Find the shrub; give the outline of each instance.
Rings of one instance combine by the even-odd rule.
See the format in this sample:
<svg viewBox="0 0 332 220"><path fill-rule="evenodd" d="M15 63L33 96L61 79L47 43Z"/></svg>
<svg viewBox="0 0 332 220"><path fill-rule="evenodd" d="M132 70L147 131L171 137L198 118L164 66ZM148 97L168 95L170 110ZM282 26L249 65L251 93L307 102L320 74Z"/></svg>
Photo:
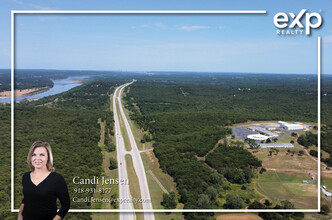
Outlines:
<svg viewBox="0 0 332 220"><path fill-rule="evenodd" d="M110 158L110 164L109 169L112 170L117 168L118 167L117 162L117 160L113 158Z"/></svg>

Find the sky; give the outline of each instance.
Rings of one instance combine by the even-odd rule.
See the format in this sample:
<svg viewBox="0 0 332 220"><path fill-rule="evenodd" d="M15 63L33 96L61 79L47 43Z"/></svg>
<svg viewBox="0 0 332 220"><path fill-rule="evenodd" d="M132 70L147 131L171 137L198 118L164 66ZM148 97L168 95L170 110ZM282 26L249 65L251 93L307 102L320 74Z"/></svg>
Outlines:
<svg viewBox="0 0 332 220"><path fill-rule="evenodd" d="M22 69L51 69L96 70L146 71L184 71L207 72L292 73L317 73L317 37L322 36L322 74L332 74L332 8L332 1L274 1L210 1L127 1L45 0L41 1L1 0L0 13L0 68L10 68L10 10L17 10L266 10L267 14L249 14L233 15L227 14L201 15L157 14L149 15L81 14L77 15L25 14L15 14L15 68ZM311 35L276 35L277 28L272 21L276 13L281 12L298 14L302 9L306 9L310 13L317 12L323 17L323 23L319 29L311 29ZM304 17L300 22L306 26ZM292 20L289 15L290 24ZM292 30L301 30L297 28Z"/></svg>

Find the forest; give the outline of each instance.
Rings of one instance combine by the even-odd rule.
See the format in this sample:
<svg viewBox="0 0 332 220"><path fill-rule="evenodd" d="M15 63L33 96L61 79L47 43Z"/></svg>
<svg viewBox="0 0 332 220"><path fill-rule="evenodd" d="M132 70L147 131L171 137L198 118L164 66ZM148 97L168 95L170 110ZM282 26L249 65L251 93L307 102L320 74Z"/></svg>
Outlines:
<svg viewBox="0 0 332 220"><path fill-rule="evenodd" d="M237 146L236 144L228 144L226 139L223 144L219 144L219 145L212 153L208 154L205 160L207 164L216 169L229 181L233 183L241 184L250 183L253 176L253 169L257 168L262 166L262 162L255 157L248 151L241 146Z"/></svg>
<svg viewBox="0 0 332 220"><path fill-rule="evenodd" d="M256 199L245 194L238 198L227 196L233 194L228 184L238 184L246 186L257 172L256 168L261 166L261 162L241 147L231 146L231 143L220 144L214 149L217 142L231 134L229 126L235 123L251 121L279 120L292 121L313 122L317 121L317 84L316 77L312 75L292 75L234 74L186 74L172 74L168 75L156 75L139 80L131 86L129 92L125 98L126 106L131 112L130 116L141 128L150 132L154 141L154 152L158 158L162 170L173 177L180 195L180 202L184 203L184 208L221 208L221 206L232 208L239 207L233 203L228 203L226 199L237 200L241 207L245 207L243 203L250 204ZM198 214L186 213L186 219L198 218ZM212 187L219 192L213 200L211 195L214 190L210 188ZM199 214L201 219L207 218L209 214ZM218 173L214 172L211 168L217 169ZM198 157L205 157L203 161Z"/></svg>
<svg viewBox="0 0 332 220"><path fill-rule="evenodd" d="M43 98L34 102L22 102L15 105L15 206L18 206L21 198L20 183L22 174L28 171L25 161L28 148L36 138L49 141L54 150L56 171L67 177L67 183L72 191L69 178L72 173L82 173L82 177L100 173L101 155L97 144L100 131L97 122L98 118L106 119L109 126L113 125L112 114L109 110L109 96L115 87L134 78L138 80L127 91L125 107L131 111L131 117L143 129L150 132L153 141L154 152L159 160L162 170L172 176L177 185L178 201L185 204L184 208L234 208L258 205L255 196L246 192L246 190L235 191L233 187L245 188L256 174L261 162L238 146L231 149L232 142L216 145L219 140L231 135L230 125L251 120L276 120L310 122L317 122L317 81L314 75L251 74L227 73L222 74L200 73L166 73L142 74L88 71L69 71L21 70L21 82L28 82L25 88L34 87L33 81L36 76L45 74L45 78L39 82L38 86L58 77L85 75L93 75L90 81L65 93ZM0 130L1 134L0 147L4 153L0 154L1 172L0 183L5 187L0 196L0 219L15 219L16 214L10 212L10 107L0 105ZM324 127L322 134L322 149L332 153L332 113L331 108L332 76L324 76L322 86L322 123ZM0 90L7 90L10 84L8 76L1 69L0 74L1 85ZM185 213L186 219L206 219L212 216L208 213ZM90 219L89 214L69 213L70 219ZM232 167L225 166L216 159L220 157L227 161L231 161ZM278 208L286 208L292 205L285 202L273 207ZM231 176L234 168L240 173L239 176ZM20 70L15 78L20 82ZM81 204L83 208L90 204ZM27 80L30 73L31 81ZM280 219L287 216L279 215ZM251 168L246 170L245 165ZM84 174L86 168L89 172ZM332 167L332 156L330 160Z"/></svg>

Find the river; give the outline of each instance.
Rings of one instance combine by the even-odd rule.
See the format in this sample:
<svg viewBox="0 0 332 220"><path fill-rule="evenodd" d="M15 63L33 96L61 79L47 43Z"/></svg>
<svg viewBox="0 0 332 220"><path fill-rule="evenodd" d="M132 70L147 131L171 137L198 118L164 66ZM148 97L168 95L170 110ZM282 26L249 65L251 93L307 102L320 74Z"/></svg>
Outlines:
<svg viewBox="0 0 332 220"><path fill-rule="evenodd" d="M34 99L39 99L47 96L54 95L67 91L82 84L83 83L78 82L77 80L89 78L89 76L78 76L76 77L69 77L65 79L63 79L53 80L54 84L54 86L48 90L44 92L28 96L16 97L15 96L15 101L21 101L25 99L29 100ZM4 99L0 99L0 103L7 103L11 102L11 98L2 98Z"/></svg>

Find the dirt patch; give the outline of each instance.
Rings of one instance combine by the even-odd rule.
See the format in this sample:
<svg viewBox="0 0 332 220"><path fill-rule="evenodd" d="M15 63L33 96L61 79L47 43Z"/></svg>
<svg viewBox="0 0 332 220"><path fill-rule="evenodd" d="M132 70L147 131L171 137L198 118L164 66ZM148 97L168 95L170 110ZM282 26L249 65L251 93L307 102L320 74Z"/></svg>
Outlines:
<svg viewBox="0 0 332 220"><path fill-rule="evenodd" d="M221 215L217 217L217 220L261 220L263 219L258 216L259 215L251 214L224 214L226 215Z"/></svg>
<svg viewBox="0 0 332 220"><path fill-rule="evenodd" d="M291 156L292 154L287 152L287 149L280 149L280 151L277 155L273 154L272 156L268 156L269 154L269 149L260 149L258 153L253 153L256 157L262 161L262 164L264 168L273 168L278 170L282 169L286 169L291 168L289 169L308 170L317 170L317 162L316 162L310 158L309 157L309 156L305 154L301 156L298 156L298 152L304 148L302 147L297 147L293 149L296 152L295 155Z"/></svg>
<svg viewBox="0 0 332 220"><path fill-rule="evenodd" d="M310 171L315 178L317 175L317 170L307 170L291 169L280 169L270 168L266 168L266 170L270 171L274 171L280 173L284 173L290 175L294 175L301 176L308 175L309 171Z"/></svg>
<svg viewBox="0 0 332 220"><path fill-rule="evenodd" d="M291 201L292 203L297 205L295 206L299 208L303 208L305 209L309 207L310 209L310 207L314 208L318 206L318 204L317 197L308 197L297 196L293 199L290 199L290 203Z"/></svg>
<svg viewBox="0 0 332 220"><path fill-rule="evenodd" d="M151 151L147 151L145 152L149 160L150 161L152 162L150 163L154 163L155 159L154 155Z"/></svg>
<svg viewBox="0 0 332 220"><path fill-rule="evenodd" d="M49 89L48 87L45 87L41 88L36 88L30 89L16 90L14 91L15 97L20 97L29 95L37 93L40 91L46 91L44 90ZM5 92L0 92L0 98L6 98L11 97L11 91L3 91Z"/></svg>

